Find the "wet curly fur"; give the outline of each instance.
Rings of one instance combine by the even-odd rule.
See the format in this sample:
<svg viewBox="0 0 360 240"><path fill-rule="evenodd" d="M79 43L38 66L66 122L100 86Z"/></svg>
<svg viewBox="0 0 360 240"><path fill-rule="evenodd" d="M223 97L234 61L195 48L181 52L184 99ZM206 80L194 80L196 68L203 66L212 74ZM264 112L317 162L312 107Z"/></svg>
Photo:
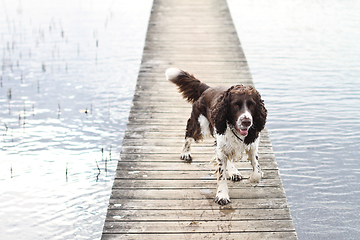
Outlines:
<svg viewBox="0 0 360 240"><path fill-rule="evenodd" d="M234 125L235 119L233 119L233 115L230 113L232 110L229 105L231 94L247 95L252 97L256 103L257 103L252 115L253 119L253 126L249 129L248 134L244 139L244 143L248 145L254 142L256 138L258 138L259 134L264 127L266 122L267 111L264 105L264 103L258 91L252 87L246 87L242 85L236 85L231 87L223 93L220 96L216 103L211 110L211 119L214 124L214 126L219 134L224 134L228 123Z"/></svg>
<svg viewBox="0 0 360 240"><path fill-rule="evenodd" d="M267 111L259 93L255 88L241 85L236 85L229 88L221 86L217 87L211 87L195 78L193 75L179 69L171 68L166 71L167 79L177 85L184 98L189 102L193 104L191 115L187 123L185 138L185 142L180 158L191 162L192 158L190 152L192 140L196 142L206 137L212 136L216 138L216 151L218 188L215 202L221 205L224 205L230 202L226 181L228 177L234 181L240 181L242 177L236 168L232 165L231 161L238 160L242 157L242 152L246 151L253 168L250 181L255 183L259 182L263 174L258 162L258 153L259 133L265 127Z"/></svg>

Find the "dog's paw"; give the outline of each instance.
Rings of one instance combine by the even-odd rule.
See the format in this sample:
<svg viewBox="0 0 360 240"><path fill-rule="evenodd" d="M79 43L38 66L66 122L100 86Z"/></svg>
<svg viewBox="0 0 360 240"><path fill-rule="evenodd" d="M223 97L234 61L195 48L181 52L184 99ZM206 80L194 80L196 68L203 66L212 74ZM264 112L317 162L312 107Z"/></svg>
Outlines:
<svg viewBox="0 0 360 240"><path fill-rule="evenodd" d="M190 153L188 152L184 152L186 153L182 153L180 157L181 160L190 161L192 160L192 157Z"/></svg>
<svg viewBox="0 0 360 240"><path fill-rule="evenodd" d="M242 177L240 173L234 173L233 175L229 177L229 180L231 180L235 182L241 181Z"/></svg>
<svg viewBox="0 0 360 240"><path fill-rule="evenodd" d="M218 190L216 196L214 200L214 202L220 205L225 205L231 202L230 199L230 198L228 194L227 187L225 191L224 189L222 190Z"/></svg>
<svg viewBox="0 0 360 240"><path fill-rule="evenodd" d="M259 183L263 175L262 171L255 171L251 173L250 178L250 183Z"/></svg>
<svg viewBox="0 0 360 240"><path fill-rule="evenodd" d="M231 202L229 198L230 197L221 198L223 197L217 196L216 196L214 200L214 202L220 205L222 205L222 206L227 204Z"/></svg>

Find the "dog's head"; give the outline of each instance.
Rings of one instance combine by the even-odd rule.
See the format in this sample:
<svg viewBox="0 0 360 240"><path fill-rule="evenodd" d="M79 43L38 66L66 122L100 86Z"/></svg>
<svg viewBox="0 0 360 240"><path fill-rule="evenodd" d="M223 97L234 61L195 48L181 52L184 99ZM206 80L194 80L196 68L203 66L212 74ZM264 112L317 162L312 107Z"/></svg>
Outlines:
<svg viewBox="0 0 360 240"><path fill-rule="evenodd" d="M262 99L258 91L252 87L246 87L242 85L237 85L230 88L221 95L217 100L211 114L211 118L218 134L224 134L229 123L232 126L237 130L238 134L245 137L245 143L248 144L252 142L257 138L259 133L264 127L266 122L267 112Z"/></svg>

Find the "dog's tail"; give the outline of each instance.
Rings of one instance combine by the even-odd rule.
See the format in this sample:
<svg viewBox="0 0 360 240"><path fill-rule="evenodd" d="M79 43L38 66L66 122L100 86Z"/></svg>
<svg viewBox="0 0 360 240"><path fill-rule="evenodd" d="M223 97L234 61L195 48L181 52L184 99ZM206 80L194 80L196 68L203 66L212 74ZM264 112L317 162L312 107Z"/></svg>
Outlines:
<svg viewBox="0 0 360 240"><path fill-rule="evenodd" d="M209 86L203 83L192 75L185 71L178 69L174 68L171 68L167 69L165 74L167 79L178 86L179 90L179 91L188 102L193 103L197 100L199 99L202 94L206 89L210 88Z"/></svg>

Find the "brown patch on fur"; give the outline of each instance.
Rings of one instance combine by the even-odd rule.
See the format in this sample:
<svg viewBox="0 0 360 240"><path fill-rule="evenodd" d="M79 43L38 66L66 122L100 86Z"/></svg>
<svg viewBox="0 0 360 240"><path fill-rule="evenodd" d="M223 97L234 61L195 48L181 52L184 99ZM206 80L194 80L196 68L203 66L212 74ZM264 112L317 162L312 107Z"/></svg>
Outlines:
<svg viewBox="0 0 360 240"><path fill-rule="evenodd" d="M206 89L210 88L209 86L203 83L196 78L191 74L185 71L180 70L180 74L176 77L169 80L178 86L179 92L181 92L183 96L188 102L193 103L197 100L199 99L202 94Z"/></svg>
<svg viewBox="0 0 360 240"><path fill-rule="evenodd" d="M247 145L252 143L258 137L259 133L265 126L267 114L267 111L259 93L255 88L241 85L236 85L229 88L221 87L223 86L212 88L196 79L193 75L181 70L180 74L176 77L170 80L177 85L184 98L193 104L191 116L188 120L186 131L186 137L192 137L196 141L202 140L201 128L198 119L201 114L209 120L209 128L212 134L214 134L214 127L218 134L224 134L228 124L235 126L235 122L240 113L241 109L237 109L231 105L234 102L241 102L249 105L247 106L252 115L253 121L253 125L249 130L244 142Z"/></svg>

